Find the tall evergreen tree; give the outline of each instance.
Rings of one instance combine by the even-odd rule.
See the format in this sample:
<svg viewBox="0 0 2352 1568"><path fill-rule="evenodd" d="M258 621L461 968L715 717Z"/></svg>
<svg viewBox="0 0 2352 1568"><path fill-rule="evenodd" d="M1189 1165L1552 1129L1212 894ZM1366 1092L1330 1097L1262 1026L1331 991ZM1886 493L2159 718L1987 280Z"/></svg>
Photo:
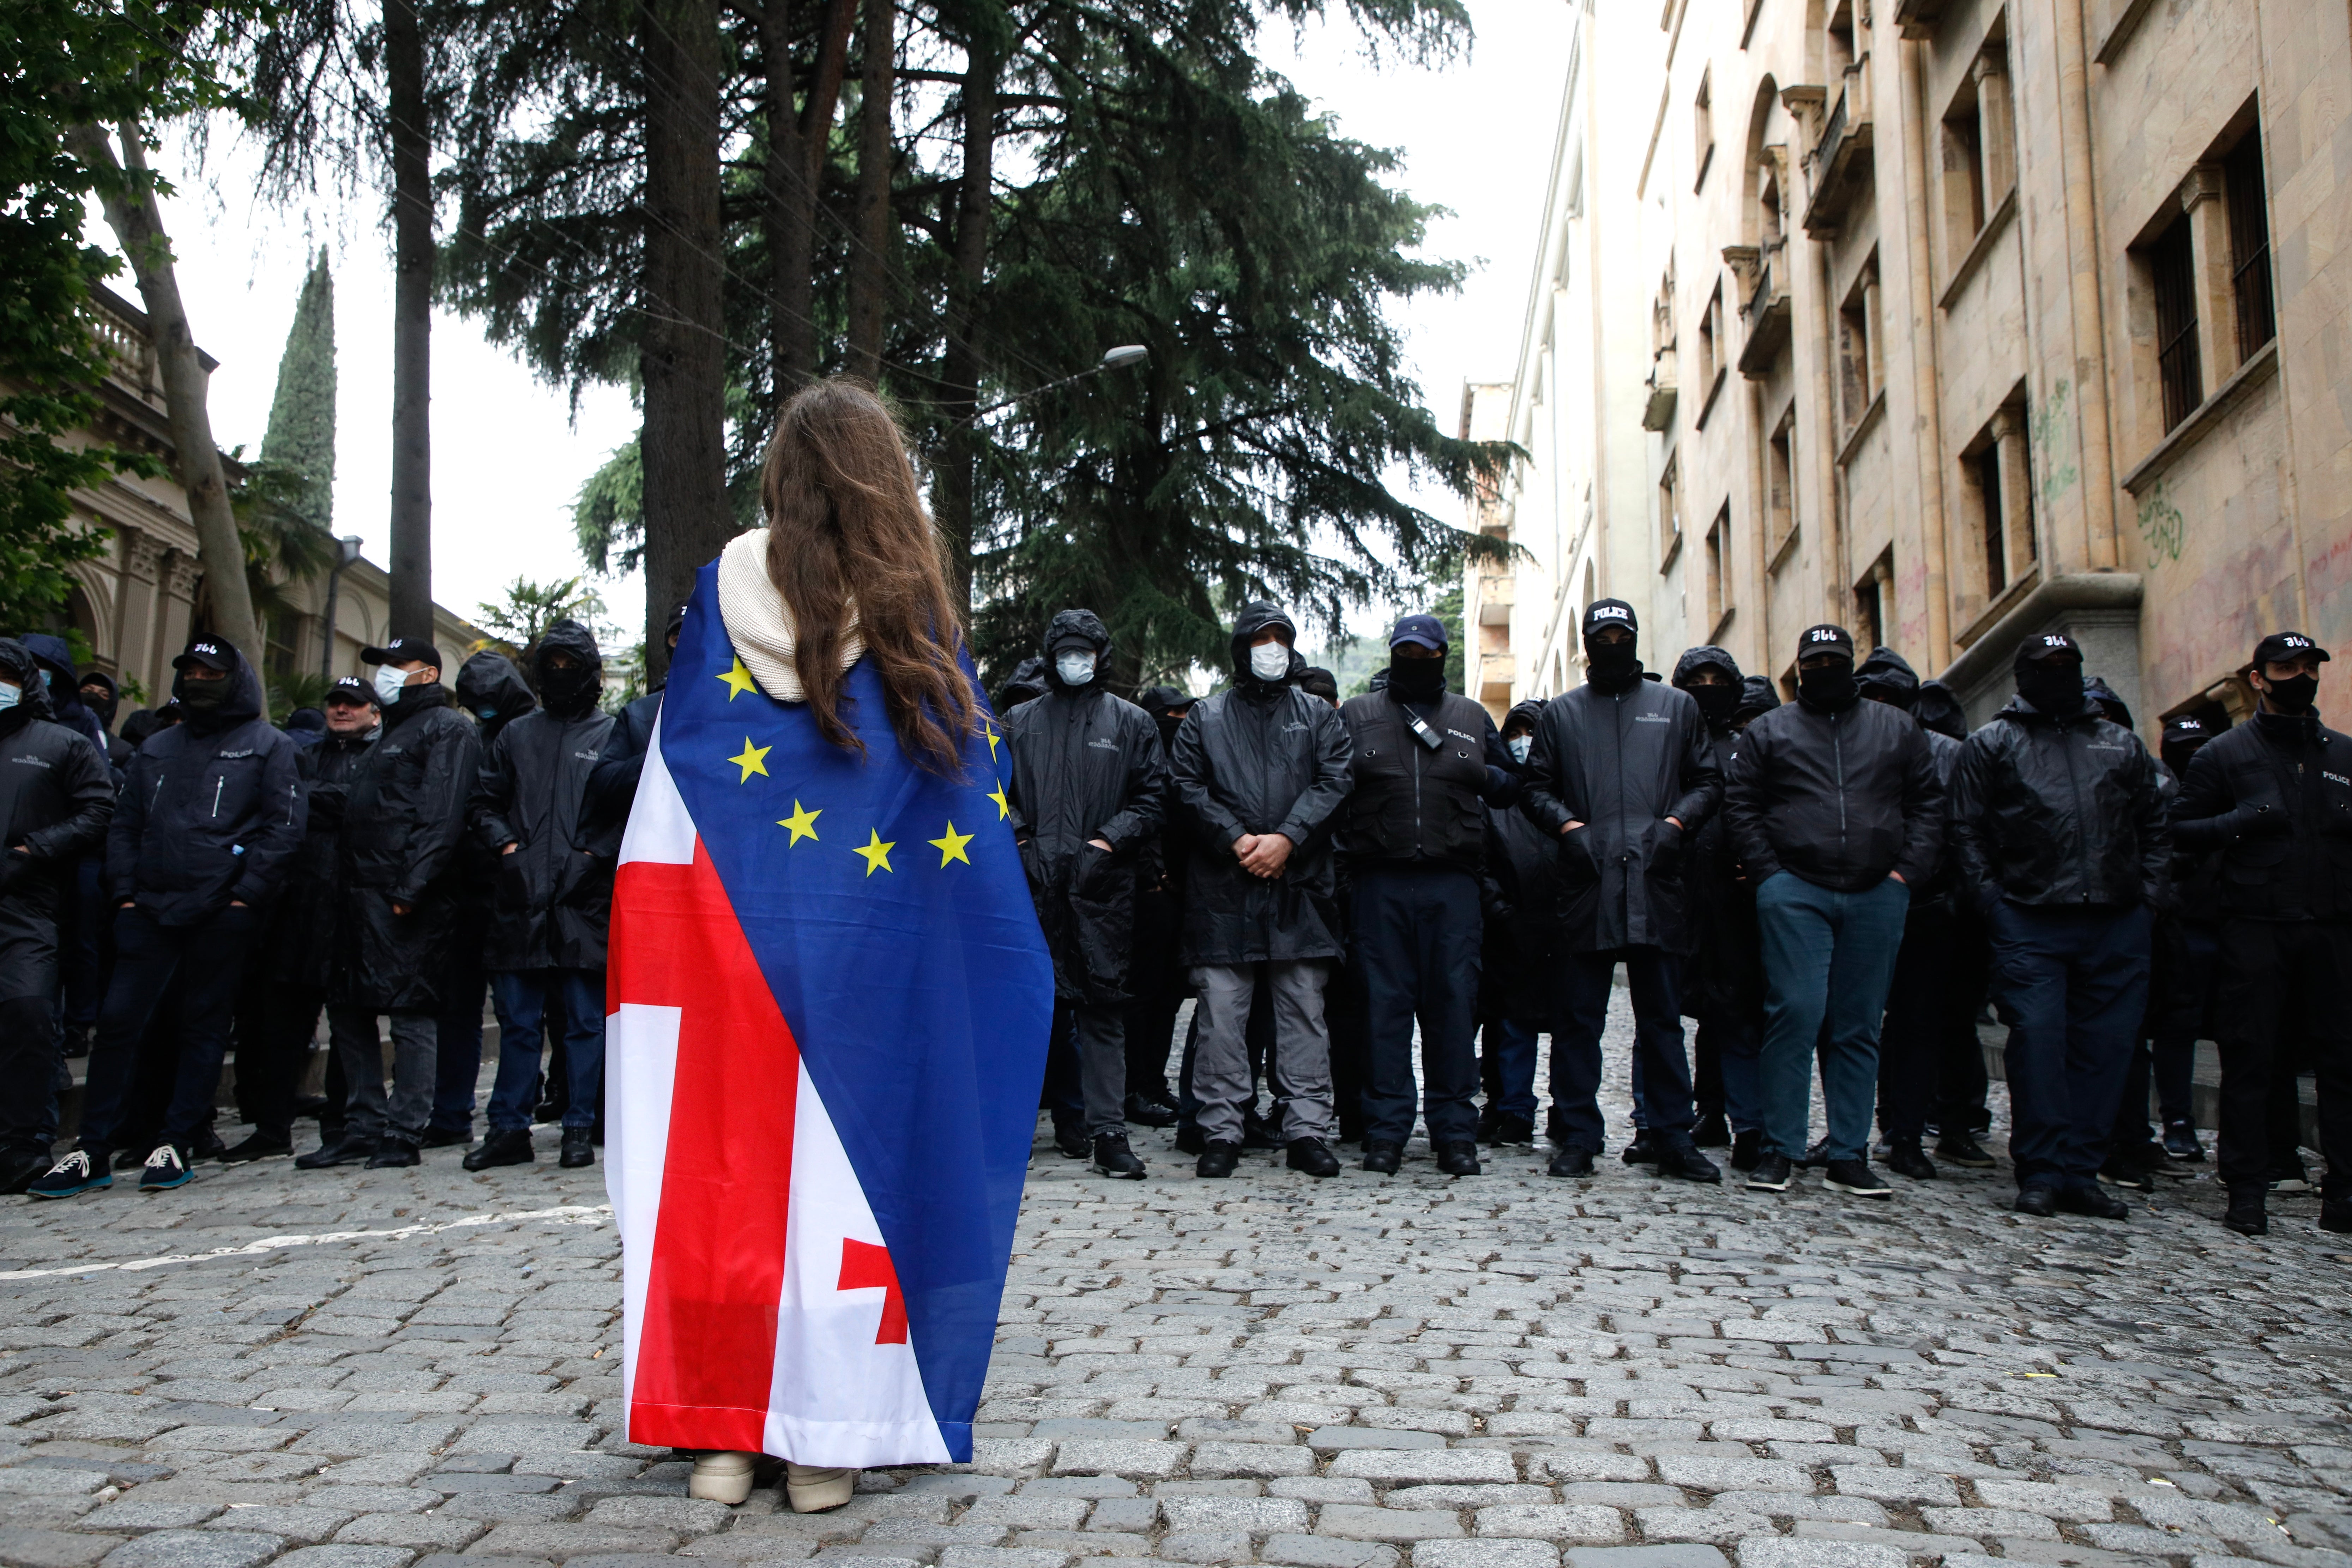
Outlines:
<svg viewBox="0 0 2352 1568"><path fill-rule="evenodd" d="M332 279L323 247L305 281L280 361L269 417L259 455L263 461L279 465L299 477L294 508L305 521L331 534L336 452L337 374Z"/></svg>

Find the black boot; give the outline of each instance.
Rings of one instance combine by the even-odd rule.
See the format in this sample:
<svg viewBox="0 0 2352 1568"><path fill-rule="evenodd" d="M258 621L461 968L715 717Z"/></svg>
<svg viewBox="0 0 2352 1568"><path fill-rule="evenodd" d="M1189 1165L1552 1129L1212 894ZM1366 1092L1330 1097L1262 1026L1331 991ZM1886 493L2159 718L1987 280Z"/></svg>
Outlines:
<svg viewBox="0 0 2352 1568"><path fill-rule="evenodd" d="M1956 1128L1948 1127L1943 1131L1935 1152L1936 1159L1969 1169L1992 1169L1996 1163L1994 1157L1983 1148L1970 1132Z"/></svg>
<svg viewBox="0 0 2352 1568"><path fill-rule="evenodd" d="M56 1163L47 1152L37 1147L13 1148L0 1154L0 1194L21 1194L30 1184L46 1174Z"/></svg>
<svg viewBox="0 0 2352 1568"><path fill-rule="evenodd" d="M1918 1138L1889 1139L1883 1158L1886 1168L1907 1179L1920 1181L1936 1179L1937 1173L1934 1165L1924 1153Z"/></svg>
<svg viewBox="0 0 2352 1568"><path fill-rule="evenodd" d="M1288 1168L1319 1178L1334 1177L1340 1171L1338 1160L1321 1138L1305 1137L1292 1141L1288 1145L1286 1163Z"/></svg>
<svg viewBox="0 0 2352 1568"><path fill-rule="evenodd" d="M309 1153L296 1157L294 1163L297 1169L312 1170L365 1162L373 1156L376 1146L373 1140L340 1135Z"/></svg>
<svg viewBox="0 0 2352 1568"><path fill-rule="evenodd" d="M1534 1139L1533 1124L1530 1120L1506 1113L1497 1119L1492 1135L1485 1140L1495 1147L1525 1147L1532 1145Z"/></svg>
<svg viewBox="0 0 2352 1568"><path fill-rule="evenodd" d="M2242 1235L2259 1236L2268 1233L2264 1186L2255 1185L2231 1189L2223 1223L2229 1228Z"/></svg>
<svg viewBox="0 0 2352 1568"><path fill-rule="evenodd" d="M1549 1164L1548 1171L1551 1176L1583 1178L1595 1174L1594 1153L1591 1151L1577 1145L1567 1145L1559 1148Z"/></svg>
<svg viewBox="0 0 2352 1568"><path fill-rule="evenodd" d="M1697 1148L1727 1147L1732 1143L1732 1137L1724 1116L1719 1112L1710 1112L1698 1121L1693 1131L1693 1142Z"/></svg>
<svg viewBox="0 0 2352 1568"><path fill-rule="evenodd" d="M1054 1139L1056 1149L1066 1159L1084 1160L1089 1158L1091 1150L1081 1122L1076 1119L1055 1117L1054 1123Z"/></svg>
<svg viewBox="0 0 2352 1568"><path fill-rule="evenodd" d="M1272 1124L1253 1107L1244 1111L1242 1148L1269 1150L1284 1147Z"/></svg>
<svg viewBox="0 0 2352 1568"><path fill-rule="evenodd" d="M1465 1141L1445 1142L1437 1146L1436 1163L1440 1173L1454 1176L1476 1175L1481 1173L1475 1142Z"/></svg>
<svg viewBox="0 0 2352 1568"><path fill-rule="evenodd" d="M1396 1174L1402 1162L1402 1149L1400 1143L1388 1140L1366 1139L1361 1168L1373 1173Z"/></svg>
<svg viewBox="0 0 2352 1568"><path fill-rule="evenodd" d="M559 1158L560 1168L579 1168L593 1165L595 1161L592 1127L584 1126L566 1126L562 1130Z"/></svg>
<svg viewBox="0 0 2352 1568"><path fill-rule="evenodd" d="M1124 1107L1125 1119L1132 1124L1153 1128L1164 1128L1175 1125L1179 1116L1178 1109L1162 1099L1144 1094L1131 1094L1126 1097Z"/></svg>
<svg viewBox="0 0 2352 1568"><path fill-rule="evenodd" d="M470 1130L428 1127L420 1146L426 1149L467 1145L472 1142Z"/></svg>
<svg viewBox="0 0 2352 1568"><path fill-rule="evenodd" d="M1657 1159L1657 1150L1647 1129L1637 1129L1634 1137L1622 1152L1622 1160L1626 1164L1653 1163Z"/></svg>
<svg viewBox="0 0 2352 1568"><path fill-rule="evenodd" d="M1198 1155L1205 1150L1208 1142L1197 1123L1179 1123L1173 1142L1175 1149L1181 1152Z"/></svg>
<svg viewBox="0 0 2352 1568"><path fill-rule="evenodd" d="M2058 1193L2057 1206L2064 1212L2085 1216L2121 1220L2129 1218L2130 1211L2126 1203L2095 1182L2089 1183L2070 1183Z"/></svg>
<svg viewBox="0 0 2352 1568"><path fill-rule="evenodd" d="M1238 1144L1222 1141L1209 1142L1196 1162L1195 1172L1197 1178L1229 1178L1237 1163L1240 1148Z"/></svg>
<svg viewBox="0 0 2352 1568"><path fill-rule="evenodd" d="M237 1164L267 1158L291 1155L292 1148L290 1139L257 1131L251 1135L226 1150L219 1158L223 1164Z"/></svg>
<svg viewBox="0 0 2352 1568"><path fill-rule="evenodd" d="M1147 1173L1145 1163L1131 1152L1124 1131L1097 1133L1092 1140L1092 1159L1090 1169L1093 1173L1118 1179L1142 1180Z"/></svg>
<svg viewBox="0 0 2352 1568"><path fill-rule="evenodd" d="M478 1172L488 1168L532 1163L536 1156L529 1129L508 1131L492 1131L463 1158L462 1164L466 1171Z"/></svg>
<svg viewBox="0 0 2352 1568"><path fill-rule="evenodd" d="M417 1144L401 1137L387 1135L377 1142L365 1166L369 1169L414 1167L422 1163Z"/></svg>
<svg viewBox="0 0 2352 1568"><path fill-rule="evenodd" d="M1743 1172L1754 1170L1762 1154L1762 1141L1760 1130L1750 1130L1738 1132L1733 1139L1730 1163L1734 1169Z"/></svg>
<svg viewBox="0 0 2352 1568"><path fill-rule="evenodd" d="M1720 1170L1701 1152L1695 1140L1662 1140L1657 1150L1656 1163L1659 1175L1702 1184L1720 1184Z"/></svg>
<svg viewBox="0 0 2352 1568"><path fill-rule="evenodd" d="M2324 1199L2318 1222L2319 1228L2323 1231L2334 1234L2352 1233L2352 1199Z"/></svg>

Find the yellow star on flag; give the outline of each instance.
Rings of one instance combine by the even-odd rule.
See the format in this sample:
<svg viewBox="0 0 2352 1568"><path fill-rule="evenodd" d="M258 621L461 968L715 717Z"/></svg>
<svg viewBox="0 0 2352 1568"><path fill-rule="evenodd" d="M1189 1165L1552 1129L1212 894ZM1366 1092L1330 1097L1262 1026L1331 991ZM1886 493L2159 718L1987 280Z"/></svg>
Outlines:
<svg viewBox="0 0 2352 1568"><path fill-rule="evenodd" d="M814 829L814 822L823 810L810 811L795 798L793 814L786 819L779 819L777 825L785 826L792 832L788 846L796 845L803 837L816 841L818 837Z"/></svg>
<svg viewBox="0 0 2352 1568"><path fill-rule="evenodd" d="M974 836L971 834L958 834L950 820L947 825L945 837L927 841L934 847L940 848L942 856L940 865L942 868L951 861L961 861L969 866L971 863L966 853L966 847Z"/></svg>
<svg viewBox="0 0 2352 1568"><path fill-rule="evenodd" d="M888 858L888 853L895 846L895 841L880 841L877 833L869 829L869 845L863 847L854 847L854 852L865 858L867 863L866 875L869 877L877 869L887 871L892 870Z"/></svg>
<svg viewBox="0 0 2352 1568"><path fill-rule="evenodd" d="M985 725L987 738L991 750L992 760L994 759L1001 737L996 728L992 725Z"/></svg>
<svg viewBox="0 0 2352 1568"><path fill-rule="evenodd" d="M736 657L730 670L716 677L730 687L729 702L747 691L756 689L755 683L740 658Z"/></svg>
<svg viewBox="0 0 2352 1568"><path fill-rule="evenodd" d="M998 805L1001 821L1009 818L1009 804L1001 781L997 788L988 793L987 797Z"/></svg>
<svg viewBox="0 0 2352 1568"><path fill-rule="evenodd" d="M727 760L740 766L742 772L738 784L745 782L755 773L766 777L768 772L764 765L764 757L773 748L754 746L747 735L742 752Z"/></svg>

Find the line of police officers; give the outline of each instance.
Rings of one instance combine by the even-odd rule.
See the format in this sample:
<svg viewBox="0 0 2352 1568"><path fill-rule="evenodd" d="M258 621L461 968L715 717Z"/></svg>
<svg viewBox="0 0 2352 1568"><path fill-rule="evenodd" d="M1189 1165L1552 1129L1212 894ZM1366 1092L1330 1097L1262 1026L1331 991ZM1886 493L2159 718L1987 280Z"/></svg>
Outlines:
<svg viewBox="0 0 2352 1568"><path fill-rule="evenodd" d="M1045 1093L1061 1152L1111 1177L1143 1176L1126 1126L1174 1124L1200 1177L1229 1177L1246 1147L1283 1148L1291 1169L1335 1176L1334 1141L1361 1141L1363 1170L1395 1173L1419 1114L1440 1172L1477 1174L1479 1144L1532 1142L1540 1037L1549 1034L1550 1173L1589 1178L1603 1148L1601 1038L1614 972L1623 965L1634 1022L1633 1162L1694 1183L1723 1179L1701 1147L1727 1145L1749 1190L1784 1192L1809 1165L1836 1192L1888 1198L1868 1155L1874 1110L1887 1169L1924 1181L1944 1162L1988 1169L1986 1072L1976 1021L1988 998L2005 1025L2017 1211L2126 1217L2117 1194L2202 1158L2189 1104L2194 1041L2210 1032L2222 1052L2219 1166L2231 1229L2262 1234L2268 1190L2303 1187L2294 1116L2296 1041L2317 1067L2323 1146L2352 1150L2352 1026L2335 1002L2352 975L2352 740L2320 724L2315 697L2325 649L2292 632L2263 637L2245 670L2260 710L2217 739L2193 717L2168 723L2158 759L2063 631L2029 637L2015 655L2016 696L1971 734L1952 695L1884 647L1863 658L1842 626L1801 633L1792 701L1715 647L1688 649L1666 681L1642 667L1633 607L1601 599L1583 613L1584 684L1504 719L1444 687L1445 630L1426 614L1401 619L1375 690L1347 701L1295 652L1296 626L1270 602L1243 605L1232 633L1232 683L1203 700L1156 687L1134 705L1108 691L1110 635L1090 611L1065 610L997 700L1012 756L1008 806L1055 965L1058 1008ZM2352 1232L2352 1161L2329 1163L2320 1225ZM1165 1091L1173 1022L1186 987L1198 998L1173 1104ZM2146 1116L2153 1080L2165 1121L2160 1142ZM1811 1137L1817 1075L1826 1125Z"/></svg>
<svg viewBox="0 0 2352 1568"><path fill-rule="evenodd" d="M659 692L616 716L601 711L603 658L585 626L562 619L529 649L530 680L501 654L476 653L448 688L440 649L413 637L362 650L375 679L337 681L319 712L271 725L257 675L231 644L200 635L173 661L173 701L134 750L74 701L71 664L39 656L42 638L0 640L0 1190L62 1199L110 1186L119 1153L147 1192L183 1186L205 1152L232 1163L291 1152L299 1084L322 1009L331 1044L320 1147L295 1159L298 1167L416 1165L425 1148L472 1144L486 988L495 1005L502 1044L484 1139L463 1157L467 1170L533 1161L532 1121L560 1120L562 1165L592 1164L601 1108L606 928L614 862ZM76 1146L55 1159L61 1022L80 1033L69 973L88 948L98 978ZM215 1095L233 1040L237 1102L254 1133L227 1150L212 1134Z"/></svg>

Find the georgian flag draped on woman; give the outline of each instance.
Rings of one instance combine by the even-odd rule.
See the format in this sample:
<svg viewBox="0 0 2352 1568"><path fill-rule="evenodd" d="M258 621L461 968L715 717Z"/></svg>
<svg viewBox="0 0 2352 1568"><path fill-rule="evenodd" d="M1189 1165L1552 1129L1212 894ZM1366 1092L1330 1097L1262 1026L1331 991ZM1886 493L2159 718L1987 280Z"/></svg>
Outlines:
<svg viewBox="0 0 2352 1568"><path fill-rule="evenodd" d="M919 770L898 747L870 658L847 676L843 712L867 744L864 757L824 740L804 706L764 694L735 653L721 617L716 563L699 573L621 854L613 909L608 982L607 1180L625 1248L625 1391L631 1442L771 1453L809 1467L968 1461L1034 1128L1053 1001L1052 972L1001 801L1003 745L991 723L965 747L965 777L950 781Z"/></svg>

